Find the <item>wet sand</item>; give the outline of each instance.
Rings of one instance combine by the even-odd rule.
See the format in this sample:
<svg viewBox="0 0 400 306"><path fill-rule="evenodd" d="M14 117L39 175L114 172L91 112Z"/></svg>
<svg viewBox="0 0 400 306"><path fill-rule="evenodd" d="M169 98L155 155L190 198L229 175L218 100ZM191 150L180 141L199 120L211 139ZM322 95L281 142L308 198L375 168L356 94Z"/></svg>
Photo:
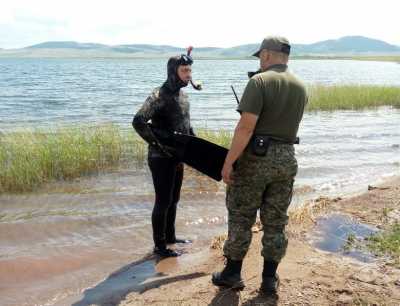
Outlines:
<svg viewBox="0 0 400 306"><path fill-rule="evenodd" d="M180 288L189 297L198 295L198 288L191 285L199 281L206 290L213 292L214 288L209 283L210 273L222 266L221 252L209 250L210 238L226 233L226 214L223 186L202 177L188 174L184 185L177 224L179 234L195 240L191 245L176 247L184 254L179 258L160 261L149 254L152 247L150 217L153 198L147 187L152 186L146 173L116 172L97 178L83 178L75 182L51 185L37 194L1 196L2 206L0 228L1 251L0 256L0 284L1 306L34 305L117 305L125 300L132 305L147 305L147 294L161 295L160 305L168 305L173 302L173 294L181 295ZM297 238L291 241L290 248L309 250L316 253L307 234L314 223L306 220L300 224L291 224L291 235ZM308 186L300 186L296 191L297 198L309 197L313 190ZM259 263L259 246L256 241L249 254L249 258L254 257L254 263ZM188 305L195 305L198 301L187 298ZM165 288L171 288L171 294L165 295ZM382 190L372 190L378 193ZM337 211L344 211L343 207Z"/></svg>
<svg viewBox="0 0 400 306"><path fill-rule="evenodd" d="M400 305L400 269L395 268L387 258L376 257L373 261L367 263L343 254L323 251L316 249L310 240L310 235L314 230L319 219L334 214L346 214L358 222L381 228L387 224L400 221L400 178L387 183L382 188L373 188L361 195L345 199L320 199L311 203L302 211L292 214L288 230L290 239L288 251L278 271L281 278L281 285L278 296L268 296L261 295L258 289L260 285L262 268L262 259L260 255L260 241L262 233L255 230L251 247L244 261L243 277L247 287L242 291L234 291L227 289L219 290L210 283L211 272L222 269L223 265L222 253L220 249L212 251L207 261L193 260L192 267L171 272L167 278L158 280L157 286L152 286L146 290L130 292L123 301L111 305L135 306L142 305L297 305ZM392 210L389 215L382 215L383 207ZM195 273L205 273L194 278L185 279Z"/></svg>
<svg viewBox="0 0 400 306"><path fill-rule="evenodd" d="M0 195L0 306L73 304L62 300L79 301L81 293L108 278L112 272L142 261L152 249L151 226L151 211L154 199L151 181L147 172L126 170L110 173L97 177L82 178L72 182L60 182L49 185L36 193L17 195ZM178 236L190 238L196 242L190 246L190 252L198 252L207 248L209 238L224 231L226 221L225 217L224 194L219 189L221 185L213 184L201 177L194 176L188 171L179 206L177 225ZM112 276L111 292L118 291L126 287L126 282ZM142 267L153 267L144 269L144 275L137 278L143 280L147 272L156 270L154 262L143 262ZM188 249L178 246L181 252L188 253ZM180 265L182 261L176 261L175 266ZM135 275L141 272L135 268ZM163 262L160 269L165 270Z"/></svg>

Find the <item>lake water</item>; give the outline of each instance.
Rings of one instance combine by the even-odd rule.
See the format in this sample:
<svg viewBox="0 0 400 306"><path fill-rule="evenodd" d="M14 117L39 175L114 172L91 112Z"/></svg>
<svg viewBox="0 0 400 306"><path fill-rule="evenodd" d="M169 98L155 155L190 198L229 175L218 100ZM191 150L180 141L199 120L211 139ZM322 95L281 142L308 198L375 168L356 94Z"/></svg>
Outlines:
<svg viewBox="0 0 400 306"><path fill-rule="evenodd" d="M161 84L166 75L165 60L77 59L0 59L0 131L29 127L43 127L67 124L112 122L119 125L123 128L130 129L133 115L153 88ZM389 176L398 170L398 158L400 138L400 110L382 108L378 110L362 111L347 111L306 113L300 131L301 145L297 147L300 169L298 179L302 185L311 185L317 189L333 190L356 184L364 185L368 181L373 181L384 176ZM200 92L187 88L191 101L191 111L194 128L233 129L239 117L235 110L236 102L230 88L233 84L240 97L247 81L247 71L256 70L259 62L251 60L197 60L193 66L193 78L204 82L204 90ZM330 60L326 61L296 60L290 64L290 69L308 84L355 84L400 85L400 64L394 63Z"/></svg>
<svg viewBox="0 0 400 306"><path fill-rule="evenodd" d="M120 267L143 258L152 248L150 219L153 199L153 192L150 174L146 168L119 169L97 177L82 178L74 182L50 184L43 192L25 195L0 195L0 305L67 305L67 301L79 301L86 288L94 286ZM153 88L161 84L166 74L166 60L0 59L0 132L23 128L52 127L65 124L112 122L130 130L132 117ZM400 174L400 110L385 107L375 110L306 113L299 132L301 143L296 149L299 165L299 173L295 184L296 192L293 205L300 204L306 199L322 195L347 195L365 190L368 184L376 184L391 176ZM242 93L247 80L247 71L256 70L258 62L249 60L198 60L193 66L193 79L203 81L204 90L199 92L186 88L190 97L192 121L195 128L233 129L239 117L235 110L236 103L229 85L234 85L238 94ZM178 234L196 240L190 248L182 248L182 252L192 252L206 249L211 237L226 231L226 210L224 204L224 184L218 184L199 176L187 169L177 220ZM349 61L302 61L292 61L290 68L308 84L371 84L400 86L400 65L393 63ZM119 290L126 287L126 282L113 285Z"/></svg>
<svg viewBox="0 0 400 306"><path fill-rule="evenodd" d="M63 123L113 122L129 129L133 113L145 99L152 89L162 83L166 76L166 60L131 60L109 59L105 60L67 59L0 59L0 129L19 127L51 125ZM201 93L188 88L191 101L193 126L197 127L224 128L233 128L238 116L235 111L236 103L229 85L234 85L239 95L243 90L247 81L247 71L255 71L259 62L250 60L198 60L193 64L193 79L203 81L204 89ZM350 61L321 61L295 60L290 65L291 70L304 80L308 84L359 84L400 85L400 64L393 63Z"/></svg>

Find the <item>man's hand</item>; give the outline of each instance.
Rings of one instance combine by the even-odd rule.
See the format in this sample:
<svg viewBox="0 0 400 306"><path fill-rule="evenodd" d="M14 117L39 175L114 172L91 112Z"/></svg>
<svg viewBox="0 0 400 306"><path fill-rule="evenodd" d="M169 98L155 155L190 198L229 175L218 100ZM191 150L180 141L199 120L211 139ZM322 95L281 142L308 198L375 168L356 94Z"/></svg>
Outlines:
<svg viewBox="0 0 400 306"><path fill-rule="evenodd" d="M231 184L233 181L232 176L233 168L232 164L225 162L221 173L223 180L226 184Z"/></svg>
<svg viewBox="0 0 400 306"><path fill-rule="evenodd" d="M232 177L233 165L240 156L246 147L252 135L256 125L258 118L258 116L254 114L246 112L243 112L239 121L236 127L234 135L232 141L231 147L228 153L221 173L223 180L227 185L233 182Z"/></svg>

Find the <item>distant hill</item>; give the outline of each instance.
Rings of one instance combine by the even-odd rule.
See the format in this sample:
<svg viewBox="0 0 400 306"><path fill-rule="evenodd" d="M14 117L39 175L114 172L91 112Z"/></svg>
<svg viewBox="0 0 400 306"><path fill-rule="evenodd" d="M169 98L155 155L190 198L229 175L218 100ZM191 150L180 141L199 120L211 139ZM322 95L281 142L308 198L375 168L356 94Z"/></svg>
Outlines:
<svg viewBox="0 0 400 306"><path fill-rule="evenodd" d="M91 43L80 43L72 41L63 41L61 42L46 42L27 47L24 49L90 49L107 48L108 46L103 44Z"/></svg>
<svg viewBox="0 0 400 306"><path fill-rule="evenodd" d="M128 45L124 45L110 46L109 49L116 52L135 53L147 53L156 54L161 53L159 54L168 53L180 53L184 51L184 49L183 48L175 47L167 45L159 45L137 44L130 44Z"/></svg>
<svg viewBox="0 0 400 306"><path fill-rule="evenodd" d="M130 57L134 58L143 57L166 57L185 52L184 48L166 45L135 44L109 45L94 43L82 43L71 41L50 41L19 49L0 49L0 57L5 57L9 56L16 57ZM315 55L324 56L375 55L387 55L400 54L400 47L388 43L380 40L359 36L348 36L333 40L329 40L308 44L292 44L292 55L311 56ZM249 57L259 48L259 43L242 45L227 48L209 47L203 47L195 48L194 52L194 56L198 58L240 58Z"/></svg>
<svg viewBox="0 0 400 306"><path fill-rule="evenodd" d="M306 45L307 44L298 44L293 46L293 49L299 54L327 54L325 53L334 54L339 54L348 53L352 54L367 53L380 53L378 54L387 53L400 52L400 47L398 46L392 45L380 40L359 36L348 36L335 40L328 40Z"/></svg>

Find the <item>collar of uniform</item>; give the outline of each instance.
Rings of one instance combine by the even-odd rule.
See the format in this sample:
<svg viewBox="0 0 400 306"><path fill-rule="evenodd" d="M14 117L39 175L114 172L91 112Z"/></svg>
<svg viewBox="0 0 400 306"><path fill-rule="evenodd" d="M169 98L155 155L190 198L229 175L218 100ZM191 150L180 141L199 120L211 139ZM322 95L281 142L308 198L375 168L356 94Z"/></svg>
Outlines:
<svg viewBox="0 0 400 306"><path fill-rule="evenodd" d="M283 72L287 70L288 68L289 67L285 64L275 64L270 66L263 72L265 72L271 70L273 70L279 72Z"/></svg>

